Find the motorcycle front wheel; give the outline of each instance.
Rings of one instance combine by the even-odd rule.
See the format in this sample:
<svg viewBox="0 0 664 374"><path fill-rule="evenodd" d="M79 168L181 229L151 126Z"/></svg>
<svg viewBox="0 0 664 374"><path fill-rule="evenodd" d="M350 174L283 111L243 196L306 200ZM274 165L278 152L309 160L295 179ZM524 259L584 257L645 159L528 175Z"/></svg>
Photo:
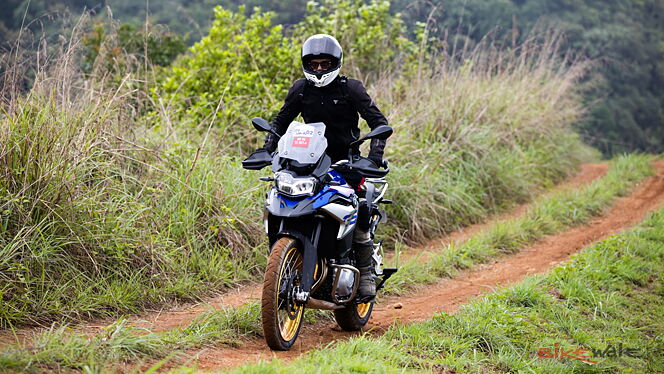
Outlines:
<svg viewBox="0 0 664 374"><path fill-rule="evenodd" d="M274 350L287 350L291 348L298 336L302 323L304 306L295 304L293 300L293 289L301 283L303 261L302 250L294 238L282 237L273 244L264 277L262 296L261 311L263 330L266 341L269 347Z"/></svg>

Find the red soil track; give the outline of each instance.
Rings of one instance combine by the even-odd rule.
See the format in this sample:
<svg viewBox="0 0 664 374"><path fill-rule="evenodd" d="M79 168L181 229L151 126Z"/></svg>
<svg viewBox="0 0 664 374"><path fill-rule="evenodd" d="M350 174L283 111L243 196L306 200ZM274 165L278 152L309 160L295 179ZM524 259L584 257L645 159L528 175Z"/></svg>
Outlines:
<svg viewBox="0 0 664 374"><path fill-rule="evenodd" d="M409 296L381 298L365 331L378 335L394 323L410 323L428 319L438 312L454 313L463 304L498 287L517 283L530 275L545 272L562 262L568 260L570 255L591 244L618 233L642 221L646 214L664 205L664 162L654 163L658 174L641 183L629 196L619 199L607 212L585 225L573 228L565 232L549 236L516 254L503 257L490 264L485 264L463 272L453 279L445 279L436 284L423 287ZM189 351L191 359L187 365L194 365L203 370L229 369L242 365L275 358L288 361L309 350L323 346L335 341L360 334L340 331L335 324L330 322L304 326L295 347L289 352L274 352L269 350L261 338L255 338L240 342L238 347L221 346ZM452 240L463 240L486 227L486 224L472 227L431 244L438 247ZM510 218L522 214L528 207L523 205L505 216ZM582 184L594 178L570 182Z"/></svg>

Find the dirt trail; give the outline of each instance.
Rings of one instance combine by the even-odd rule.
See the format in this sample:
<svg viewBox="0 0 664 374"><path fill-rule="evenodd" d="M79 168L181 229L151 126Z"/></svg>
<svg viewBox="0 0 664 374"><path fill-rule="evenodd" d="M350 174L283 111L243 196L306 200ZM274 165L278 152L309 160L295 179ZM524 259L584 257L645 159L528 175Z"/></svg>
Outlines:
<svg viewBox="0 0 664 374"><path fill-rule="evenodd" d="M463 304L498 287L517 283L529 275L546 272L561 262L568 260L570 255L595 242L622 231L642 221L647 213L664 206L664 161L654 163L658 174L641 183L631 195L620 199L604 214L585 225L573 228L563 233L549 236L516 254L503 257L490 264L485 264L463 272L453 279L445 279L436 284L424 287L407 297L382 298L373 313L372 318L365 330L379 335L394 323L409 323L428 319L438 312L454 313ZM186 352L192 357L188 365L194 365L203 370L229 369L246 364L274 358L289 361L312 349L359 334L339 331L335 324L328 322L304 326L295 347L289 352L273 352L267 348L262 338L254 338L244 341L237 347L212 347ZM520 210L526 208L518 208L511 213L518 216ZM481 230L481 228L466 230L474 233ZM460 233L452 236L468 237Z"/></svg>
<svg viewBox="0 0 664 374"><path fill-rule="evenodd" d="M262 289L262 283L253 283L244 285L224 294L195 305L168 311L162 311L141 316L140 319L134 319L134 324L138 327L147 328L153 331L163 331L187 325L199 314L209 310L215 310L224 307L237 307L252 301L260 300ZM426 259L426 252L439 249L454 241L458 242L466 240L478 232L498 221L521 216L531 204L524 203L505 213L495 217L486 222L469 226L444 237L432 240L417 248L409 248L400 255L400 263L422 254L422 260ZM608 169L608 164L604 163L583 164L580 171L562 183L552 188L548 193L560 190L579 188L605 175ZM387 264L391 256L388 255L386 259Z"/></svg>
<svg viewBox="0 0 664 374"><path fill-rule="evenodd" d="M251 283L242 285L233 290L194 304L187 304L168 309L151 312L129 318L131 324L140 328L145 328L155 332L168 330L187 325L203 312L227 307L237 307L252 301L260 300L261 294L261 283ZM451 243L464 241L498 221L518 217L525 213L530 204L524 203L503 214L498 215L485 222L469 226L443 237L432 240L417 248L409 248L402 253L399 259L401 263L418 256L422 262L427 258L428 252L437 250ZM549 190L546 194L561 190L578 188L594 181L605 175L608 169L608 164L604 163L582 164L579 171L562 183ZM0 348L5 344L13 344L17 338L22 341L30 338L39 332L42 328L23 328L13 333L9 330L0 330ZM99 333L103 327L107 326L115 321L114 319L99 319L72 327L74 331L91 335ZM380 308L378 305L373 318L377 318ZM312 334L303 330L303 336ZM386 262L392 257L388 255Z"/></svg>

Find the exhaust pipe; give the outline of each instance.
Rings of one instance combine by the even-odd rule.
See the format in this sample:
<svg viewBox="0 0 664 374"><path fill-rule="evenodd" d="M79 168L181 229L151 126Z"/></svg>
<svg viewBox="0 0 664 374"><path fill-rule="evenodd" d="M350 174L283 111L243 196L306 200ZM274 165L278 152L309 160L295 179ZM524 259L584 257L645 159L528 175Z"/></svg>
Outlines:
<svg viewBox="0 0 664 374"><path fill-rule="evenodd" d="M305 306L312 309L329 310L336 310L344 308L346 306L340 305L334 304L334 303L322 300L317 299L310 297Z"/></svg>

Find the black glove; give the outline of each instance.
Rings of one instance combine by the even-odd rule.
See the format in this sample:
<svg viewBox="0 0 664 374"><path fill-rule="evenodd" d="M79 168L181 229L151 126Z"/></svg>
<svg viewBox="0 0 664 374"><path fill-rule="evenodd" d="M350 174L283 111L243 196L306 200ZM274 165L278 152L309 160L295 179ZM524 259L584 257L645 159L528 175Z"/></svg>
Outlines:
<svg viewBox="0 0 664 374"><path fill-rule="evenodd" d="M258 149L259 150L263 149L268 151L269 153L273 153L276 149L278 144L278 140L279 140L277 137L270 133L268 133L265 139L264 146Z"/></svg>
<svg viewBox="0 0 664 374"><path fill-rule="evenodd" d="M379 167L383 166L383 162L382 158L379 157L374 155L371 155L367 158L370 160L377 166L375 167Z"/></svg>

